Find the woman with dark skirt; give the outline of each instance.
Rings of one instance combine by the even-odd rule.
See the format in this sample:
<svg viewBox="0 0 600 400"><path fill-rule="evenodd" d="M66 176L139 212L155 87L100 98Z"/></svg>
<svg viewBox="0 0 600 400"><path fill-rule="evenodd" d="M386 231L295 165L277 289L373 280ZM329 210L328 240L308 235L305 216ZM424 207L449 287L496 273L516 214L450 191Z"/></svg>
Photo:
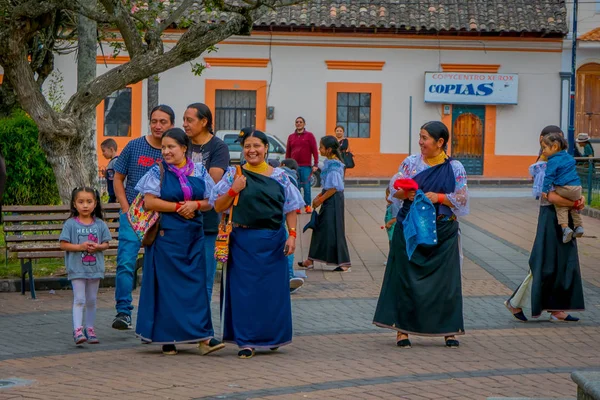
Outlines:
<svg viewBox="0 0 600 400"><path fill-rule="evenodd" d="M223 340L239 345L238 357L243 358L253 358L256 349L276 350L292 341L292 319L287 256L295 252L297 209L304 205L302 197L283 169L270 167L266 162L268 139L264 133L245 127L241 133L241 142L246 163L241 169L241 176L236 176L236 168L230 167L222 179L213 189L210 200L217 212L226 212L239 194L238 204L233 207L233 227L229 240L229 255L221 293L221 303L224 328ZM284 215L289 235L287 239L283 221Z"/></svg>
<svg viewBox="0 0 600 400"><path fill-rule="evenodd" d="M448 129L442 122L433 121L421 126L419 143L422 153L407 157L390 183L390 201L399 202L400 210L397 216L397 225L392 238L392 243L373 324L397 331L396 342L399 347L410 348L409 334L428 336L443 336L447 347L455 348L460 345L455 336L464 334L463 309L459 232L459 224L456 217L468 214L469 202L466 171L461 163L448 157L445 151L449 137ZM409 178L413 179L435 207L435 224L433 233L437 234L437 245L418 245L409 259L402 221L406 218L416 194L415 190L394 189L394 181Z"/></svg>
<svg viewBox="0 0 600 400"><path fill-rule="evenodd" d="M585 307L578 255L577 241L575 238L567 243L563 243L562 227L558 224L555 205L580 209L584 206L583 198L574 202L557 195L555 191L550 191L546 200L540 196L540 209L536 234L529 261L530 271L522 283L508 300L504 304L516 320L527 323L527 318L523 312L523 307L531 307L532 317L537 318L545 311L550 312L550 322L576 322L580 319L567 313L573 311L583 311ZM560 133L564 135L559 127L551 125L544 128L540 136L540 143L544 136L554 133ZM569 216L569 224L573 230L572 220ZM546 170L542 170L539 174L544 174Z"/></svg>
<svg viewBox="0 0 600 400"><path fill-rule="evenodd" d="M337 266L333 271L346 272L350 271L351 263L345 233L344 210L344 166L339 148L339 143L334 136L326 136L321 139L319 150L321 155L327 158L321 173L322 191L313 201L313 208L321 206L313 231L307 260L298 263L299 266L308 269L314 268L314 261Z"/></svg>
<svg viewBox="0 0 600 400"><path fill-rule="evenodd" d="M212 208L207 199L214 184L210 176L201 163L194 164L188 156L191 142L182 129L174 128L164 132L162 139L162 166L155 165L139 181L135 189L144 195L144 208L160 212L159 231L154 242L145 248L144 267L136 329L136 333L143 343L161 344L165 355L177 354L176 344L197 343L201 354L206 355L225 346L214 337L209 297L206 282L206 266L204 254L203 212Z"/></svg>

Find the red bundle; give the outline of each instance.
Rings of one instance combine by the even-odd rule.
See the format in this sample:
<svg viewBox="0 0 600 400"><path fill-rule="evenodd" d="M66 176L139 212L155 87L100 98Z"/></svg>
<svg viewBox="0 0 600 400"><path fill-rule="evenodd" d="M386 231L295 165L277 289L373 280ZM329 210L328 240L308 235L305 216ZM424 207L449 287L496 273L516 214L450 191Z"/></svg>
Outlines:
<svg viewBox="0 0 600 400"><path fill-rule="evenodd" d="M414 190L415 192L418 188L418 185L416 181L410 178L404 178L400 179L397 179L394 183L393 187L397 190L401 189L405 192Z"/></svg>

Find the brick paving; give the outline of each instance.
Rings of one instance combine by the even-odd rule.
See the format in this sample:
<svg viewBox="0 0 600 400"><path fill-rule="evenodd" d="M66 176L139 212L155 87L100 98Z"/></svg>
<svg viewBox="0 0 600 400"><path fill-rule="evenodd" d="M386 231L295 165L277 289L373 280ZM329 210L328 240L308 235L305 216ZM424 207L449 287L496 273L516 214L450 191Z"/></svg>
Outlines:
<svg viewBox="0 0 600 400"><path fill-rule="evenodd" d="M305 286L292 297L295 335L293 344L276 352L260 353L252 360L238 360L233 345L208 357L201 357L193 346L182 346L178 356L162 356L159 347L140 345L131 332L114 331L109 327L114 314L114 290L100 289L97 327L101 345L74 347L71 336L71 291L38 292L38 300L32 300L17 293L0 293L0 399L29 399L70 398L102 399L120 397L139 399L483 399L489 397L538 397L575 398L576 388L569 376L573 370L600 370L600 262L600 241L591 237L579 241L587 308L577 325L554 324L542 319L525 325L514 321L501 304L525 275L537 217L537 203L527 198L496 198L472 196L472 214L463 220L461 237L466 258L462 269L466 334L461 339L461 349L446 349L441 338L412 337L413 348L405 351L396 347L393 332L371 325L388 250L387 235L380 229L385 202L380 199L347 199L346 226L353 266L349 274L336 273L321 265L309 272ZM587 234L600 237L600 221L584 217ZM298 261L306 257L310 236L306 234L299 237ZM21 386L2 388L2 380L20 379Z"/></svg>

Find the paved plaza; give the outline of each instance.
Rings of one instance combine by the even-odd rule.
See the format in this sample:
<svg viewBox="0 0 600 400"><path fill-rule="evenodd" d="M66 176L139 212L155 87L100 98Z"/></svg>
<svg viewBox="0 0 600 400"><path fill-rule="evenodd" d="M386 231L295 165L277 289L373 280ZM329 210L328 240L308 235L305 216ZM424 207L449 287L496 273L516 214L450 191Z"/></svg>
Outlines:
<svg viewBox="0 0 600 400"><path fill-rule="evenodd" d="M384 272L388 246L387 234L381 228L386 201L374 189L347 191L346 226L353 266L350 273L331 272L320 265L308 272L305 286L292 297L295 336L293 343L277 352L263 352L248 360L237 359L237 347L230 345L220 352L204 357L191 345L181 347L178 356L163 356L159 346L141 345L132 331L121 332L110 329L114 311L114 289L100 289L96 330L101 341L99 345L74 346L71 334L71 291L38 292L38 300L32 300L17 293L0 293L0 399L228 399L485 399L489 397L539 397L576 398L576 386L569 377L573 370L600 370L600 240L600 220L583 217L587 236L578 241L587 311L573 314L583 319L574 325L547 322L547 316L526 324L514 321L502 304L527 274L529 254L536 230L537 202L527 196L529 190L473 189L470 215L461 219L461 237L465 258L462 270L466 335L460 338L460 349L445 349L442 338L412 337L413 349L396 348L394 332L374 327L371 323ZM311 231L299 237L296 260L306 258ZM218 289L213 297L213 319L218 333ZM2 388L2 380L14 380L17 386ZM307 215L301 215L300 226L309 220Z"/></svg>

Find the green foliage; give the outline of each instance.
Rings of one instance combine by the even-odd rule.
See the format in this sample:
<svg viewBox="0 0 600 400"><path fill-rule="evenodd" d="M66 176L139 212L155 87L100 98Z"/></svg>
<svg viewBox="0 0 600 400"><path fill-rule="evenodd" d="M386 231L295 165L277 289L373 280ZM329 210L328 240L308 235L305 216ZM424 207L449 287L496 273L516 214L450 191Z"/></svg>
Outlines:
<svg viewBox="0 0 600 400"><path fill-rule="evenodd" d="M8 176L6 189L4 195L4 204L13 205L35 205L60 204L60 199L54 173L47 160L45 155L38 142L38 128L31 118L23 111L19 110L14 112L12 116L0 120L0 151L5 158Z"/></svg>

